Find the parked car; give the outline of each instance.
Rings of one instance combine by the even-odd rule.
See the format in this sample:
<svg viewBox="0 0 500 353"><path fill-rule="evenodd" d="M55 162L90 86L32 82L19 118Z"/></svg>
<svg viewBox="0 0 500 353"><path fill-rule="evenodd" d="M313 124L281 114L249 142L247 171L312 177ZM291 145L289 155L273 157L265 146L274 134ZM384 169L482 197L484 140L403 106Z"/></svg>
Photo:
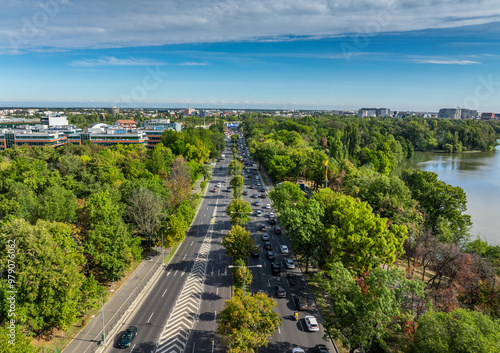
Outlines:
<svg viewBox="0 0 500 353"><path fill-rule="evenodd" d="M281 227L274 227L274 230L275 234L282 234L282 230Z"/></svg>
<svg viewBox="0 0 500 353"><path fill-rule="evenodd" d="M294 303L297 310L299 310L304 311L308 309L308 305L307 301L304 297L300 296L294 296Z"/></svg>
<svg viewBox="0 0 500 353"><path fill-rule="evenodd" d="M279 264L275 262L271 263L271 268L272 274L277 275L279 275L281 270L281 268Z"/></svg>
<svg viewBox="0 0 500 353"><path fill-rule="evenodd" d="M268 250L272 250L272 245L269 241L265 241L264 244L265 249Z"/></svg>
<svg viewBox="0 0 500 353"><path fill-rule="evenodd" d="M271 261L273 261L275 258L274 252L272 251L267 251L266 255L268 260Z"/></svg>
<svg viewBox="0 0 500 353"><path fill-rule="evenodd" d="M275 288L276 297L279 298L286 298L286 293L285 288L281 285L276 285Z"/></svg>
<svg viewBox="0 0 500 353"><path fill-rule="evenodd" d="M294 269L295 267L295 265L292 259L285 259L285 263L287 268L290 269Z"/></svg>
<svg viewBox="0 0 500 353"><path fill-rule="evenodd" d="M269 235L267 233L263 233L261 236L261 239L264 241L269 241Z"/></svg>
<svg viewBox="0 0 500 353"><path fill-rule="evenodd" d="M319 331L319 326L317 321L315 317L310 315L309 316L305 316L305 321L308 331L312 332Z"/></svg>
<svg viewBox="0 0 500 353"><path fill-rule="evenodd" d="M280 245L280 252L284 254L288 254L289 253L288 248L286 245Z"/></svg>
<svg viewBox="0 0 500 353"><path fill-rule="evenodd" d="M130 346L133 339L136 337L137 333L137 328L134 326L130 326L121 336L119 343L119 347L121 348L125 348Z"/></svg>

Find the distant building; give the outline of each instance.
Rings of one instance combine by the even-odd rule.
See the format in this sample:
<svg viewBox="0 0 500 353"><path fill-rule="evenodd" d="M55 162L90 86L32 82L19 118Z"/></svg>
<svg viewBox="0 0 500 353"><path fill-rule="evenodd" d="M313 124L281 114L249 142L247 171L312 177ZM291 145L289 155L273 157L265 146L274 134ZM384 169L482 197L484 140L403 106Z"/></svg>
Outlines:
<svg viewBox="0 0 500 353"><path fill-rule="evenodd" d="M484 120L495 119L495 113L484 113L484 111L481 115L481 119Z"/></svg>
<svg viewBox="0 0 500 353"><path fill-rule="evenodd" d="M114 116L117 116L119 113L119 108L115 107L117 106L113 106L107 111L110 111L108 112Z"/></svg>
<svg viewBox="0 0 500 353"><path fill-rule="evenodd" d="M0 150L4 150L16 146L21 146L25 145L31 147L43 147L47 146L52 147L56 147L64 145L68 138L62 133L58 131L34 131L30 129L19 130L3 129L0 132Z"/></svg>
<svg viewBox="0 0 500 353"><path fill-rule="evenodd" d="M114 124L115 127L119 127L127 129L135 129L136 127L136 123L134 120L128 119L122 119L124 120L118 119L120 120L116 120Z"/></svg>
<svg viewBox="0 0 500 353"><path fill-rule="evenodd" d="M466 109L458 108L442 108L444 109L440 109L438 114L438 118L457 119L473 119L477 118L477 110Z"/></svg>
<svg viewBox="0 0 500 353"><path fill-rule="evenodd" d="M183 116L185 117L190 116L195 112L195 109L189 108L187 110L186 108L183 112Z"/></svg>
<svg viewBox="0 0 500 353"><path fill-rule="evenodd" d="M358 114L361 118L368 117L374 117L388 116L392 115L390 109L384 108L363 108L359 109Z"/></svg>
<svg viewBox="0 0 500 353"><path fill-rule="evenodd" d="M44 117L41 117L41 124L50 127L59 126L63 127L69 125L68 120L66 116L56 115L48 115Z"/></svg>

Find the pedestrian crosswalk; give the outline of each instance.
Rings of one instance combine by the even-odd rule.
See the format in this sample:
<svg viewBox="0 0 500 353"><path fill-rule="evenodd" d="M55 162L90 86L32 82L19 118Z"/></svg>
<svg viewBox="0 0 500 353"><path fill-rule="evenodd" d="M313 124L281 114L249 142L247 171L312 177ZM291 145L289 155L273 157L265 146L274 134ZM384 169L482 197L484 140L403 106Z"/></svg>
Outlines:
<svg viewBox="0 0 500 353"><path fill-rule="evenodd" d="M212 231L209 231L206 236L189 275L173 309L167 321L167 323L158 341L156 353L182 353L188 341L190 333L199 310L210 249Z"/></svg>

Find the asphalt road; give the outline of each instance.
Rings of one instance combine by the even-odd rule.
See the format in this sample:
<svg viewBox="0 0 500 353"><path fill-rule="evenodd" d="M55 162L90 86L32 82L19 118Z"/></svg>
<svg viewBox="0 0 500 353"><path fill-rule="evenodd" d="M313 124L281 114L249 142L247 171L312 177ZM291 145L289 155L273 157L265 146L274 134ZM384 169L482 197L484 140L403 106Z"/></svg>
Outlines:
<svg viewBox="0 0 500 353"><path fill-rule="evenodd" d="M192 270L196 258L210 228L213 214L218 210L225 210L231 194L223 191L219 187L216 193L211 192L213 186L220 182L223 190L228 183L227 164L231 158L227 158L216 165L224 165L223 174L217 168L213 174L213 179L209 185L209 190L201 202L199 210L184 241L178 249L163 273L138 305L136 309L122 325L121 331L113 338L114 342L104 352L117 352L150 353L154 351L158 340L164 329L170 314L180 295ZM137 326L138 334L132 342L131 346L125 349L118 348L118 344L121 334L129 326ZM207 275L210 275L212 260L207 264ZM213 228L215 230L224 225L214 222ZM226 298L230 296L228 283ZM210 252L210 259L215 253ZM203 303L207 298L203 295ZM210 277L206 283L210 284ZM176 322L172 320L169 324ZM217 241L215 236L213 241ZM223 251L219 254L222 256Z"/></svg>

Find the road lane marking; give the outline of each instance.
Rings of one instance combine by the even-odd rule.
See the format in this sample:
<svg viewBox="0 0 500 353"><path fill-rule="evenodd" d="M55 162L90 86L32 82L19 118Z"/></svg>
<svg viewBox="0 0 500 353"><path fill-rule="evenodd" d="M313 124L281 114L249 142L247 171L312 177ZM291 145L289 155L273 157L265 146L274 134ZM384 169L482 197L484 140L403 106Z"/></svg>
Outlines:
<svg viewBox="0 0 500 353"><path fill-rule="evenodd" d="M135 343L130 352L131 353L132 353L133 349L134 349L136 345Z"/></svg>
<svg viewBox="0 0 500 353"><path fill-rule="evenodd" d="M186 253L183 258L183 260L186 258L187 254L188 253Z"/></svg>
<svg viewBox="0 0 500 353"><path fill-rule="evenodd" d="M177 274L178 270L176 270L174 274L174 276Z"/></svg>
<svg viewBox="0 0 500 353"><path fill-rule="evenodd" d="M206 217L206 213L205 212L204 217Z"/></svg>
<svg viewBox="0 0 500 353"><path fill-rule="evenodd" d="M268 280L268 286L271 287L269 279Z"/></svg>
<svg viewBox="0 0 500 353"><path fill-rule="evenodd" d="M218 295L218 290L219 288L217 286L216 291L216 295Z"/></svg>
<svg viewBox="0 0 500 353"><path fill-rule="evenodd" d="M154 314L154 311L149 318L147 322L148 323L149 323L151 319Z"/></svg>
<svg viewBox="0 0 500 353"><path fill-rule="evenodd" d="M194 240L193 240L190 246L193 246Z"/></svg>
<svg viewBox="0 0 500 353"><path fill-rule="evenodd" d="M279 334L281 334L280 327L281 326L278 326L278 330Z"/></svg>
<svg viewBox="0 0 500 353"><path fill-rule="evenodd" d="M217 317L217 311L215 311L214 314L214 321L216 321Z"/></svg>
<svg viewBox="0 0 500 353"><path fill-rule="evenodd" d="M164 296L168 289L169 288L165 289L165 290L162 295L162 298Z"/></svg>

